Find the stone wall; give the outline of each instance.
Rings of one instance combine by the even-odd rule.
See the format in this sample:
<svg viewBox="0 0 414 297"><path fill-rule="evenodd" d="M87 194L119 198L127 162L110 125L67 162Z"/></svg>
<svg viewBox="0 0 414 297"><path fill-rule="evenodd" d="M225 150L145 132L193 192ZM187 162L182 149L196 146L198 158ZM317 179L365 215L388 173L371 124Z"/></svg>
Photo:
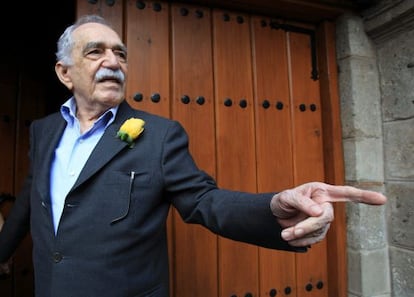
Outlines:
<svg viewBox="0 0 414 297"><path fill-rule="evenodd" d="M385 192L389 200L386 206L378 208L362 205L349 205L347 209L348 237L348 255L349 297L414 297L414 0L383 0L359 14L348 14L341 16L337 21L337 56L338 60L342 117L346 183L366 188Z"/></svg>

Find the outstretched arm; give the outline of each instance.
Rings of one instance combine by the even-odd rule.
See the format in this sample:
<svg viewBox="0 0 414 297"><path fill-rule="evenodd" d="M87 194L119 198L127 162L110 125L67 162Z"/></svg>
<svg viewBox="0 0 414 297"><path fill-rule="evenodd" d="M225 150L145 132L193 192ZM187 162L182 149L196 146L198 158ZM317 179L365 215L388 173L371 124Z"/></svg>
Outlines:
<svg viewBox="0 0 414 297"><path fill-rule="evenodd" d="M333 202L344 202L348 201L373 205L382 205L386 203L386 197L379 193L372 191L364 190L349 186L339 186L331 185L319 182L311 182L299 186L295 188L283 191L273 196L270 205L272 212L276 217L278 221L284 229L282 232L282 238L287 241L293 246L307 246L318 242L324 239L332 221L334 220Z"/></svg>

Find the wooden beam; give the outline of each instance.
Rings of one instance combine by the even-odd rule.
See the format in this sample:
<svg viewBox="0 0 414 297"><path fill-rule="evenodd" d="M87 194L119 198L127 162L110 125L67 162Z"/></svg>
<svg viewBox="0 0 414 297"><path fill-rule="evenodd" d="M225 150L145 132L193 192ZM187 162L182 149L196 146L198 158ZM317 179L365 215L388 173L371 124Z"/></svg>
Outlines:
<svg viewBox="0 0 414 297"><path fill-rule="evenodd" d="M238 11L242 12L253 13L290 20L302 21L313 23L319 23L325 20L333 20L341 14L355 8L352 0L230 0L226 1L218 0L184 0L179 2L185 3Z"/></svg>

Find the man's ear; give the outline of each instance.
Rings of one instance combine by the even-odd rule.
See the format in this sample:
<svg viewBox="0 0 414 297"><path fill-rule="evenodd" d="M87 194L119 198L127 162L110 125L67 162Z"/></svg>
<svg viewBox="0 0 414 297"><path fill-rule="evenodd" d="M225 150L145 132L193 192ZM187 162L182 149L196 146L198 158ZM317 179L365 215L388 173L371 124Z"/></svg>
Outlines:
<svg viewBox="0 0 414 297"><path fill-rule="evenodd" d="M60 62L57 62L55 66L55 71L60 81L70 90L71 90L73 86L71 78L69 74L68 73L68 66L65 65Z"/></svg>

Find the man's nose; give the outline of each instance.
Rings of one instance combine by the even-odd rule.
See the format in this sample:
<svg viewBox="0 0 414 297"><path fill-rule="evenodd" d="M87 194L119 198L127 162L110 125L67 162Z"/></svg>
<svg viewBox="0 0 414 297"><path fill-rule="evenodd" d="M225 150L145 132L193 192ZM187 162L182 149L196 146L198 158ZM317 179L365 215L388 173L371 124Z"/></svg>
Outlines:
<svg viewBox="0 0 414 297"><path fill-rule="evenodd" d="M115 54L113 50L109 49L106 49L105 52L104 61L103 66L110 68L116 67L120 67L120 62L119 57Z"/></svg>

